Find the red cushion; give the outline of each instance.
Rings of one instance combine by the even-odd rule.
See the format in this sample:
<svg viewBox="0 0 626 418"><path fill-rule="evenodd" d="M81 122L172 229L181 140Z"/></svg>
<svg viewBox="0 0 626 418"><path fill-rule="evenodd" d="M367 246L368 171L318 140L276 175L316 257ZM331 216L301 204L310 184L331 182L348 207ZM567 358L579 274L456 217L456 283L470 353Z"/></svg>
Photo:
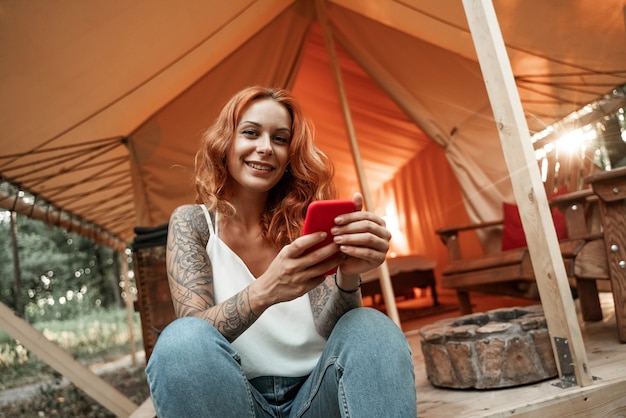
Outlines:
<svg viewBox="0 0 626 418"><path fill-rule="evenodd" d="M503 202L503 223L502 246L503 251L516 248L526 247L527 243L523 229L521 219L517 205ZM568 237L564 214L556 207L552 207L551 212L558 240L560 241Z"/></svg>

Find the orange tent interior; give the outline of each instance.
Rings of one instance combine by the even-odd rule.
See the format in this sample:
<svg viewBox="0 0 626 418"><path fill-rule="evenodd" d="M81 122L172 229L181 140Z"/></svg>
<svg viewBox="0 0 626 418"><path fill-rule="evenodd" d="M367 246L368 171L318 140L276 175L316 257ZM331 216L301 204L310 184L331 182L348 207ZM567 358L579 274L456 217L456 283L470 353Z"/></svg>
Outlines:
<svg viewBox="0 0 626 418"><path fill-rule="evenodd" d="M130 3L121 0L102 2L8 2L0 8L0 73L1 179L34 196L34 206L44 208L50 219L57 209L71 215L69 226L122 248L133 238L133 227L165 224L173 208L194 199L192 183L193 158L201 131L209 125L227 98L245 85L264 84L292 88L317 128L317 143L334 161L340 196L348 197L360 188L317 11L322 7L338 51L338 58L369 188L374 198L373 210L393 220L393 252L421 254L445 265L448 255L433 231L439 227L471 221L488 221L501 217L501 202L514 198L484 84L461 2L456 0L308 1L304 0L164 1L138 0ZM494 1L531 133L537 132L626 82L623 1ZM4 208L16 208L14 189L3 189L0 201ZM475 238L463 244L466 255L481 253L480 243Z"/></svg>

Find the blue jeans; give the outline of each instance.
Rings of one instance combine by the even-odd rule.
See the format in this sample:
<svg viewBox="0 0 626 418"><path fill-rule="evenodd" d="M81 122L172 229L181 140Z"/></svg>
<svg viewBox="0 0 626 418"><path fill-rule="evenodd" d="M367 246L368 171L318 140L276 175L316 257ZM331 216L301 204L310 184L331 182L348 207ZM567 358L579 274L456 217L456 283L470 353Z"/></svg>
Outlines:
<svg viewBox="0 0 626 418"><path fill-rule="evenodd" d="M159 418L180 417L188 418L211 417L288 417L317 418L346 417L358 418L375 417L417 417L417 409L415 380L410 348L401 330L384 314L369 308L356 308L344 314L334 328L318 363L309 376L299 377L259 377L248 381L240 365L238 354L221 334L206 321L195 318L181 318L171 323L159 337L146 369L153 402Z"/></svg>

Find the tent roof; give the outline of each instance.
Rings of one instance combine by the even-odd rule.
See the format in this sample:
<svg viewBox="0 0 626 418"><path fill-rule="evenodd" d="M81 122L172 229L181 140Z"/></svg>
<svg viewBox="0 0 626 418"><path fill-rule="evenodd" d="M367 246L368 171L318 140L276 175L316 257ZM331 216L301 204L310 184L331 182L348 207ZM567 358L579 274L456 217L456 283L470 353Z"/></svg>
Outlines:
<svg viewBox="0 0 626 418"><path fill-rule="evenodd" d="M232 93L249 84L271 84L291 88L316 126L318 144L335 162L339 192L346 196L359 189L314 2L305 0L159 1L91 1L68 0L63 2L4 2L0 8L0 176L45 201L107 231L126 243L133 238L133 226L164 224L175 206L193 200L193 159L200 135ZM507 174L495 125L460 0L330 0L324 3L330 20L370 189L378 188L434 141L444 149L463 189L471 216L481 211L471 198L495 186L499 198L508 192ZM531 132L540 130L626 81L626 56L622 0L494 1Z"/></svg>

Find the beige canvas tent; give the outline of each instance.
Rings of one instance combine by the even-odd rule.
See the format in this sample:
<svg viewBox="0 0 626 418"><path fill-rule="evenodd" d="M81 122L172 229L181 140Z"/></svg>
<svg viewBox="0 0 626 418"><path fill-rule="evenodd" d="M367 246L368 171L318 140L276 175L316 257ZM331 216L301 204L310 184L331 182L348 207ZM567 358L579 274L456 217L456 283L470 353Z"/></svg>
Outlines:
<svg viewBox="0 0 626 418"><path fill-rule="evenodd" d="M122 245L133 239L133 227L165 224L173 207L194 199L191 176L199 136L231 93L249 84L269 84L293 89L316 126L318 144L334 161L341 196L350 196L359 186L314 1L293 0L185 1L10 2L2 4L0 16L0 120L2 144L0 148L0 176L5 180L36 196L35 203L53 223L58 217L55 207L71 214L70 225ZM512 199L511 186L461 1L377 1L335 0L324 2L335 44L367 178L378 213L398 220L393 249L400 253L420 253L445 263L445 253L432 232L438 227L467 220L490 220L500 216L500 202ZM531 131L538 131L626 81L623 0L530 1L494 1ZM16 207L14 196L3 190L2 207Z"/></svg>
<svg viewBox="0 0 626 418"><path fill-rule="evenodd" d="M486 91L460 1L325 1L282 1L180 2L124 2L4 3L0 10L0 87L0 124L3 128L0 161L1 180L18 187L2 187L0 205L84 232L120 249L133 237L133 227L164 224L175 205L192 201L191 174L199 136L231 93L249 84L267 84L292 88L317 126L318 143L334 160L340 194L347 198L359 185L317 12L322 8L338 48L338 56L368 184L375 196L372 209L388 217L395 229L394 252L420 254L445 262L447 257L432 233L439 226L471 220L489 220L500 216L500 202L514 198ZM530 1L494 1L530 130L535 133L626 81L623 1ZM28 192L34 199L22 200L17 190ZM471 242L469 252L481 250Z"/></svg>

